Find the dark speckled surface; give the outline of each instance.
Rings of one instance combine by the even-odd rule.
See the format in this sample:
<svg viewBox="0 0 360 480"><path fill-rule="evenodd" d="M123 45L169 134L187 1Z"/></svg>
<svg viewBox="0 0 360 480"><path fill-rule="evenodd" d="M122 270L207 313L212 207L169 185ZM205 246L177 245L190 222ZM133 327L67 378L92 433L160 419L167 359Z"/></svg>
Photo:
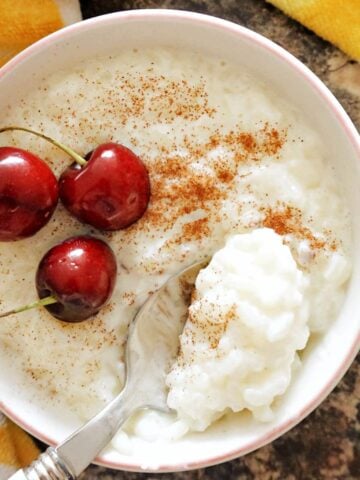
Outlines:
<svg viewBox="0 0 360 480"><path fill-rule="evenodd" d="M360 359L359 355L342 381L329 397L302 423L274 442L244 457L216 466L184 473L168 474L139 474L119 472L99 467L92 466L81 476L82 480L108 480L112 479L135 480L225 480L229 479L244 480L281 480L360 479ZM224 18L252 29L271 39L288 50L307 65L325 82L342 104L358 128L360 128L360 65L352 61L337 49L294 21L288 18L275 8L262 0L131 0L82 0L82 9L85 18L115 11L139 8L169 8L190 10L209 14Z"/></svg>

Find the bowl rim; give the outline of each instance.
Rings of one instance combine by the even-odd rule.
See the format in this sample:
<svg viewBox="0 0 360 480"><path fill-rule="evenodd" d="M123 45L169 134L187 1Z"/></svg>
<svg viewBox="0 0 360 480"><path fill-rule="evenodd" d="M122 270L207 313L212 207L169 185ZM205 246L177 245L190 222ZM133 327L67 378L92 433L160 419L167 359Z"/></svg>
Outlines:
<svg viewBox="0 0 360 480"><path fill-rule="evenodd" d="M18 54L0 69L0 80L19 64L32 54L40 52L52 43L67 37L71 33L89 29L96 25L138 19L150 21L155 18L164 22L178 20L207 26L217 30L235 34L255 44L270 54L283 60L302 77L303 81L318 94L331 110L345 133L348 140L357 152L360 160L360 137L356 128L340 103L320 79L306 66L294 56L282 47L260 34L233 22L205 14L188 11L169 9L139 9L139 10L115 12L85 20L66 27L39 40ZM185 464L162 464L154 469L143 469L140 464L137 466L123 462L116 462L108 460L101 456L97 457L93 463L106 467L121 470L139 472L153 472L160 473L181 471L202 468L231 460L251 452L271 442L292 428L307 416L326 398L349 368L360 347L360 330L350 348L345 359L338 367L329 381L318 394L313 398L295 415L281 423L265 434L241 447L218 456L205 457ZM35 437L51 445L58 443L40 431L30 423L22 419L12 411L10 407L0 402L0 410L12 420Z"/></svg>

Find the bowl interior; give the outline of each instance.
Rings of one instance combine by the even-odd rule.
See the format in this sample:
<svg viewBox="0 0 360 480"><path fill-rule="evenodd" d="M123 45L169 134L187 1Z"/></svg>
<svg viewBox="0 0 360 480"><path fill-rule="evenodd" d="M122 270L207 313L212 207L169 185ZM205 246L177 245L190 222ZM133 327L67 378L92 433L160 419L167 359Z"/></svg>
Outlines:
<svg viewBox="0 0 360 480"><path fill-rule="evenodd" d="M98 18L64 29L39 42L22 53L0 71L1 103L13 101L52 72L71 67L84 59L103 54L114 54L123 49L164 46L198 50L204 55L218 56L240 65L264 81L302 111L307 119L325 141L329 152L329 159L344 190L353 218L354 245L360 244L360 220L357 210L360 203L360 182L359 153L355 129L340 106L318 79L296 60L280 48L256 34L227 22L200 15L181 12L147 10L121 13ZM303 364L289 390L278 405L276 418L272 423L258 424L245 414L224 420L201 435L195 434L166 447L153 445L131 457L109 450L99 458L99 462L111 467L132 470L152 470L173 471L213 464L248 452L275 438L298 422L321 402L346 371L358 348L360 325L360 305L357 293L360 287L360 248L353 251L353 273L345 303L339 316L323 336L313 341L304 358ZM34 435L50 443L58 443L79 426L79 420L69 412L40 409L27 395L23 395L21 382L5 367L0 372L0 408Z"/></svg>

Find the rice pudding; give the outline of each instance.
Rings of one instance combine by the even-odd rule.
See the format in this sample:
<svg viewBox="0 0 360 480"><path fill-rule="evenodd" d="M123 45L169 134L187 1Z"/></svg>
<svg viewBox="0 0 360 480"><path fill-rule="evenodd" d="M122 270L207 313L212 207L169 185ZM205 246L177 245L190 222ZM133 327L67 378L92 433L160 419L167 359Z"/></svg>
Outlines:
<svg viewBox="0 0 360 480"><path fill-rule="evenodd" d="M271 405L276 397L284 393L290 382L297 351L305 348L309 335L308 321L309 311L306 295L307 280L292 257L289 247L283 244L282 237L270 229L255 229L250 233L234 235L228 239L224 248L215 253L209 265L200 272L196 280L196 287L189 310L189 316L180 339L180 353L167 378L169 388L168 403L188 429L203 430L230 408L236 412L247 408L259 421L269 421L273 415Z"/></svg>
<svg viewBox="0 0 360 480"><path fill-rule="evenodd" d="M0 245L1 299L2 311L35 299L34 275L41 256L55 243L73 235L90 233L108 241L118 258L118 281L111 303L92 320L81 324L65 324L54 319L45 310L33 311L3 319L0 325L0 356L3 367L22 376L25 394L45 408L50 404L74 412L83 419L91 417L121 390L124 380L124 347L128 326L142 302L173 273L220 250L232 235L245 234L264 227L275 232L289 250L307 286L302 294L309 310L308 325L310 333L320 333L333 321L340 309L350 271L349 265L351 232L349 214L333 172L326 161L326 147L301 114L288 104L267 85L258 81L239 67L216 58L204 58L195 52L166 49L142 49L92 60L44 79L15 105L10 105L1 112L1 125L19 125L42 131L84 155L103 141L116 141L132 149L144 162L149 170L152 187L151 202L145 215L127 230L105 234L80 223L59 206L49 224L32 238ZM37 138L21 133L7 133L0 137L1 145L16 145L40 155L58 176L71 161L63 152ZM184 429L170 419L171 437L179 436L192 428L200 428L195 422ZM128 434L146 435L146 426L142 430L140 417L138 426L129 425Z"/></svg>

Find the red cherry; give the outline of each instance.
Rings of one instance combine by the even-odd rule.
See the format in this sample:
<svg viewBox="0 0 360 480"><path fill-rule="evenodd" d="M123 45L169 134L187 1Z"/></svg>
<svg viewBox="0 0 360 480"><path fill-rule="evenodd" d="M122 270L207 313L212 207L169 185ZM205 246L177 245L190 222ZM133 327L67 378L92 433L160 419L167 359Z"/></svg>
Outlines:
<svg viewBox="0 0 360 480"><path fill-rule="evenodd" d="M19 148L9 147L0 147L0 241L7 241L18 240L33 235L49 221L58 201L58 187L56 178L46 163L36 156L29 152Z"/></svg>
<svg viewBox="0 0 360 480"><path fill-rule="evenodd" d="M82 321L96 314L103 305L109 300L115 284L117 269L115 256L111 248L104 241L88 236L77 236L69 239L51 248L42 259L39 265L36 276L36 289L41 300L50 297L55 299L56 303L48 304L45 308L56 318L69 322L77 322Z"/></svg>
<svg viewBox="0 0 360 480"><path fill-rule="evenodd" d="M64 171L59 180L59 194L62 202L67 209L81 221L103 230L116 230L128 227L142 216L148 205L150 194L150 184L148 172L140 159L130 149L115 143L107 143L99 146L93 151L87 164L83 166L74 163Z"/></svg>
<svg viewBox="0 0 360 480"><path fill-rule="evenodd" d="M0 129L0 132L16 130L24 131L40 137L54 144L72 157L76 163L67 168L60 177L60 197L65 207L81 221L104 230L116 230L126 228L139 219L144 213L149 202L150 194L150 182L148 173L144 164L131 150L119 144L113 143L108 143L100 145L91 153L88 161L66 146L42 133L23 127L8 126Z"/></svg>

